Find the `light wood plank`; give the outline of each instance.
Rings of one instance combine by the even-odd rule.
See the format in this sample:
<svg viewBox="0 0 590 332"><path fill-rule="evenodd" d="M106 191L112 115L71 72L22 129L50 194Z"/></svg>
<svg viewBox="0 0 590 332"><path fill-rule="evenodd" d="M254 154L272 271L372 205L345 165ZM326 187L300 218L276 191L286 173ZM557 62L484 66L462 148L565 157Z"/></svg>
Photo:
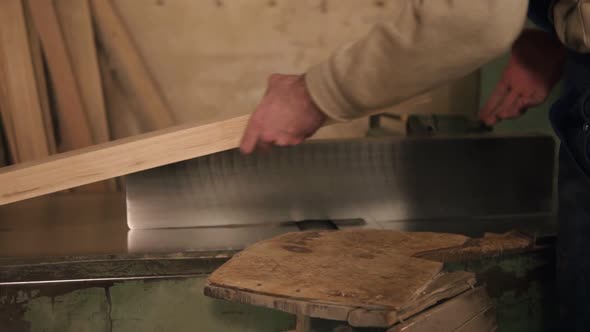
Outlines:
<svg viewBox="0 0 590 332"><path fill-rule="evenodd" d="M3 120L11 152L12 162L18 162L29 161L49 156L49 149L46 137L44 121L39 99L39 95L32 62L31 50L28 41L28 34L22 0L2 0L0 4L0 99Z"/></svg>
<svg viewBox="0 0 590 332"><path fill-rule="evenodd" d="M0 115L0 167L2 167L8 165L8 160L7 158L8 154L8 150L5 139L6 135L5 131L2 125L2 118Z"/></svg>
<svg viewBox="0 0 590 332"><path fill-rule="evenodd" d="M32 18L39 34L43 46L57 99L61 142L60 151L67 151L92 145L92 137L78 85L58 20L56 10L52 0L28 0Z"/></svg>
<svg viewBox="0 0 590 332"><path fill-rule="evenodd" d="M57 15L67 50L70 57L72 68L81 93L82 100L88 119L94 143L102 143L110 140L100 73L99 73L92 21L88 0L55 0L55 6Z"/></svg>
<svg viewBox="0 0 590 332"><path fill-rule="evenodd" d="M170 108L155 80L150 72L127 29L116 8L111 0L91 0L93 14L95 18L100 39L108 54L117 66L120 78L125 84L131 94L141 107L141 112L140 116L150 130L165 128L175 124Z"/></svg>
<svg viewBox="0 0 590 332"><path fill-rule="evenodd" d="M193 125L184 125L98 145L52 156L43 160L7 167L0 171L0 205L18 201L128 174L237 147L248 120L249 116L242 116L216 122Z"/></svg>
<svg viewBox="0 0 590 332"><path fill-rule="evenodd" d="M39 36L34 26L27 3L24 3L25 12L25 16L27 24L29 43L31 50L32 60L39 97L40 106L42 111L46 137L50 154L54 154L57 153L57 148L52 114L48 94L48 88L44 63L44 57Z"/></svg>
<svg viewBox="0 0 590 332"><path fill-rule="evenodd" d="M109 112L109 130L111 135L111 139L119 139L141 134L150 131L149 128L143 127L141 122L137 115L139 113L140 108L136 100L130 96L126 96L120 82L115 76L113 72L114 71L103 50L99 49L97 52L99 67L103 84L105 103Z"/></svg>

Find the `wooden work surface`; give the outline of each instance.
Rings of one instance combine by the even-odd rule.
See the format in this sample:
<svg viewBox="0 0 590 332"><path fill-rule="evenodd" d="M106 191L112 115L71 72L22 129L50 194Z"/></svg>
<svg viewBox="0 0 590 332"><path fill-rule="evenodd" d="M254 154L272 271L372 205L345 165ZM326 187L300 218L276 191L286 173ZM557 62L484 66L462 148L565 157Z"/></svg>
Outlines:
<svg viewBox="0 0 590 332"><path fill-rule="evenodd" d="M409 317L444 299L450 298L472 287L475 282L474 274L465 272L444 273L442 261L462 256L466 252L473 255L482 244L487 249L479 252L488 255L494 255L507 249L528 248L532 245L532 240L516 233L486 237L477 241L461 235L436 233L414 233L380 230L347 230L343 231L316 231L286 234L255 244L235 256L211 275L205 293L210 296L243 303L269 307L292 313L322 318L347 321L354 326L388 327ZM433 254L440 250L444 255Z"/></svg>

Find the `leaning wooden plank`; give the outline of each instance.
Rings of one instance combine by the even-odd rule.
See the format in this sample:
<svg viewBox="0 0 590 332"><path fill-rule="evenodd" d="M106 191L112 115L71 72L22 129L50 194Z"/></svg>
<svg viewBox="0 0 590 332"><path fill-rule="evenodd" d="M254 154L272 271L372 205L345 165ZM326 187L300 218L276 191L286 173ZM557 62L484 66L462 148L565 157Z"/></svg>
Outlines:
<svg viewBox="0 0 590 332"><path fill-rule="evenodd" d="M52 156L43 160L7 167L0 171L0 205L18 201L128 174L237 147L241 136L247 124L248 115L220 121L194 125L184 125L149 133Z"/></svg>
<svg viewBox="0 0 590 332"><path fill-rule="evenodd" d="M37 85L35 78L22 1L18 0L2 0L0 6L0 100L4 124L7 131L7 138L12 141L8 144L11 148L12 162L18 162L29 161L49 156L49 150L45 130Z"/></svg>
<svg viewBox="0 0 590 332"><path fill-rule="evenodd" d="M142 116L150 130L165 128L175 124L174 117L164 96L150 72L119 14L111 0L91 0L92 8L101 44L118 68L119 78L123 80L133 97L141 105Z"/></svg>
<svg viewBox="0 0 590 332"><path fill-rule="evenodd" d="M80 91L84 108L88 117L94 143L102 143L110 140L100 75L98 65L91 15L88 0L55 0L55 8L65 43Z"/></svg>
<svg viewBox="0 0 590 332"><path fill-rule="evenodd" d="M31 15L27 3L25 3L25 16L27 24L29 43L31 50L32 61L39 97L40 106L42 111L46 137L50 154L56 154L57 150L53 120L48 94L48 88L44 63L44 58L41 45L41 41L32 21Z"/></svg>
<svg viewBox="0 0 590 332"><path fill-rule="evenodd" d="M61 142L60 151L67 151L92 145L92 136L79 89L74 72L58 20L53 0L28 0L30 10L33 21L39 33L46 57L53 85L57 98Z"/></svg>
<svg viewBox="0 0 590 332"><path fill-rule="evenodd" d="M141 109L135 99L125 94L120 82L105 54L103 49L98 49L97 52L98 61L104 92L106 106L111 116L108 117L109 123L109 130L111 135L111 139L119 139L141 134L150 131L149 128L143 127L141 122L137 115Z"/></svg>
<svg viewBox="0 0 590 332"><path fill-rule="evenodd" d="M0 167L4 167L4 166L8 165L8 157L7 159L8 153L8 149L6 144L5 139L6 134L2 124L2 119L0 116Z"/></svg>

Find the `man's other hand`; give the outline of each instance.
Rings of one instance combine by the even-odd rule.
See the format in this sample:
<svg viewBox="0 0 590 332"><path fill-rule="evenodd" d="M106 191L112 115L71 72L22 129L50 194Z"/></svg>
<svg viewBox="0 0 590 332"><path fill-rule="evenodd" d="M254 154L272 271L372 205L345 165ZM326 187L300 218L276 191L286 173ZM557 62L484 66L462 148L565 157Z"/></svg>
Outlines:
<svg viewBox="0 0 590 332"><path fill-rule="evenodd" d="M313 101L307 90L304 77L299 75L290 75L274 74L269 77L267 92L251 117L241 142L240 149L242 153L249 154L256 150L268 150L272 145L287 146L299 144L306 138L314 134L323 124L326 120L326 116L320 111Z"/></svg>
<svg viewBox="0 0 590 332"><path fill-rule="evenodd" d="M513 46L509 62L503 73L502 77L484 107L480 110L479 117L484 123L491 126L504 119L516 118L523 114L528 108L540 105L545 101L562 75L566 54L565 48L556 39L543 31L528 29L522 33Z"/></svg>

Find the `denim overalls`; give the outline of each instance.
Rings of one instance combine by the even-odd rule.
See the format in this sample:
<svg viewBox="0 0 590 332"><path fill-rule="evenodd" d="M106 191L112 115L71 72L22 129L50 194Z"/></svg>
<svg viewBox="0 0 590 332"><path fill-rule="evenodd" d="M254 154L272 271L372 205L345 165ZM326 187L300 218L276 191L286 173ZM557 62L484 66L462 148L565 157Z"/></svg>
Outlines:
<svg viewBox="0 0 590 332"><path fill-rule="evenodd" d="M558 321L556 331L575 332L579 331L590 332L590 158L590 54L581 54L569 51L564 76L564 87L563 96L551 107L550 118L553 127L561 142L559 154L559 223L557 253L557 295L559 303ZM547 17L551 0L530 0L529 11L529 18L550 33L554 33L553 28Z"/></svg>

